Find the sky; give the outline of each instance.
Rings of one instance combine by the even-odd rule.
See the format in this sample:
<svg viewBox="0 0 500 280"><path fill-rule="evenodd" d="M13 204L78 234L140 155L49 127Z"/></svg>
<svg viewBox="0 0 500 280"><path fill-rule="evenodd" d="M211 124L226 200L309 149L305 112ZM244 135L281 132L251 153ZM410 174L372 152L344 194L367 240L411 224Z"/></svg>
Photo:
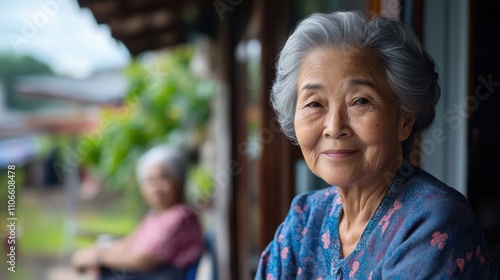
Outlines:
<svg viewBox="0 0 500 280"><path fill-rule="evenodd" d="M30 55L46 63L59 75L77 78L84 78L96 71L123 67L130 59L130 55L124 45L112 38L108 25L98 25L90 10L80 8L76 0L0 0L0 56L8 54L19 56L24 55Z"/></svg>

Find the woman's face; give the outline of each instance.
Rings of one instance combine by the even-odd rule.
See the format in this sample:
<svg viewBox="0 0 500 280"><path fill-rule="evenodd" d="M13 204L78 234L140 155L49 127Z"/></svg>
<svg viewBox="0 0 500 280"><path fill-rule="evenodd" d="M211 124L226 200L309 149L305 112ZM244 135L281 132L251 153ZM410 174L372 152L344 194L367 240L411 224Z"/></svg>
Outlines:
<svg viewBox="0 0 500 280"><path fill-rule="evenodd" d="M177 188L175 180L165 167L161 164L154 164L149 167L147 176L141 185L141 191L144 197L147 202L153 209L158 210L164 210L175 204L178 200Z"/></svg>
<svg viewBox="0 0 500 280"><path fill-rule="evenodd" d="M414 123L413 118L407 118L400 111L395 97L386 80L384 72L376 55L370 51L356 48L336 48L327 47L314 50L305 57L300 68L297 89L298 94L294 122L297 139L307 163L312 171L331 185L345 186L369 184L375 181L397 165L402 157L401 141L407 139Z"/></svg>

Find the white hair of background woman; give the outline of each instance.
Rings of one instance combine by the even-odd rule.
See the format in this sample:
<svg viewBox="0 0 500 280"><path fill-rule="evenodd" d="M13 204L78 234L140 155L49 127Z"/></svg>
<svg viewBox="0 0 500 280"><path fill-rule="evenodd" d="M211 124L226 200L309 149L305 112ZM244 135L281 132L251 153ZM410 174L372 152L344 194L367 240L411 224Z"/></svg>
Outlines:
<svg viewBox="0 0 500 280"><path fill-rule="evenodd" d="M136 172L137 179L140 184L146 180L150 167L154 165L161 164L174 178L181 188L183 187L186 179L187 168L187 164L185 156L181 149L166 145L160 145L152 148L143 154L138 161Z"/></svg>

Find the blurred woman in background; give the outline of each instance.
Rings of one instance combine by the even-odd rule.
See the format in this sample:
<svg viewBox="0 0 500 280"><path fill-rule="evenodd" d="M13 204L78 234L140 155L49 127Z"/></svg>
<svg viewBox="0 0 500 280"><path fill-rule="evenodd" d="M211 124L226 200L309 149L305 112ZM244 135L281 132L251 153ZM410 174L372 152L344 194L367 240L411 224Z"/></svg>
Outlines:
<svg viewBox="0 0 500 280"><path fill-rule="evenodd" d="M203 232L196 214L193 209L183 203L184 192L183 188L186 180L187 165L183 154L177 149L165 145L155 147L145 153L140 159L137 166L137 175L141 188L142 195L151 208L137 228L129 235L107 246L97 244L74 253L71 261L73 266L80 271L96 268L100 268L100 279L104 280L133 279L137 280L176 279L185 279L188 267L198 261L204 249Z"/></svg>

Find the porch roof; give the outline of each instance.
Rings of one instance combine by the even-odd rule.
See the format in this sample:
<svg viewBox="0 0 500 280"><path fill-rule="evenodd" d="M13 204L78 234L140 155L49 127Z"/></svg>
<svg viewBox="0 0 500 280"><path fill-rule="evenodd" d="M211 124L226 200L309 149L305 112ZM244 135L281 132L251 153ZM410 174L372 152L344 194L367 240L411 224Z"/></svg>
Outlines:
<svg viewBox="0 0 500 280"><path fill-rule="evenodd" d="M207 33L211 35L215 35L216 23L216 12L211 1L201 0L180 1L164 0L78 0L80 7L87 8L91 10L98 23L109 25L113 37L123 43L134 57L145 51L160 49L186 42L193 33L198 32Z"/></svg>

